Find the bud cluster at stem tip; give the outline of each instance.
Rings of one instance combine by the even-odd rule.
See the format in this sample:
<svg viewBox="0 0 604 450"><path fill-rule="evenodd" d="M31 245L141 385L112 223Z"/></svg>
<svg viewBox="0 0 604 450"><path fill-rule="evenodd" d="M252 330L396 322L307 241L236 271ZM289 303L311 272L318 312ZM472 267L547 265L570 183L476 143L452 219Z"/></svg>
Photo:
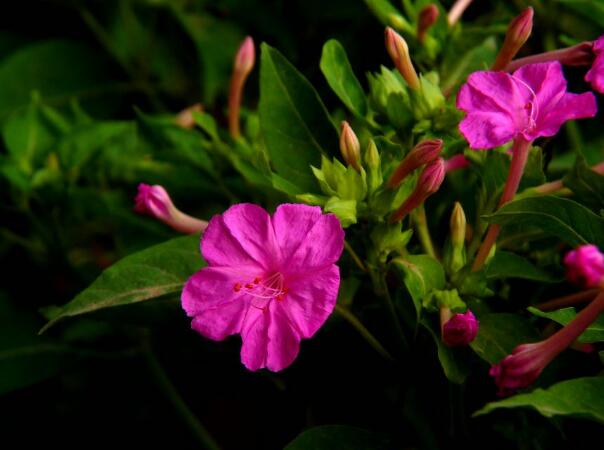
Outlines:
<svg viewBox="0 0 604 450"><path fill-rule="evenodd" d="M403 160L395 170L388 182L388 186L392 188L397 186L412 172L420 167L433 161L439 156L443 146L443 141L440 139L432 139L422 141L415 146L405 157Z"/></svg>

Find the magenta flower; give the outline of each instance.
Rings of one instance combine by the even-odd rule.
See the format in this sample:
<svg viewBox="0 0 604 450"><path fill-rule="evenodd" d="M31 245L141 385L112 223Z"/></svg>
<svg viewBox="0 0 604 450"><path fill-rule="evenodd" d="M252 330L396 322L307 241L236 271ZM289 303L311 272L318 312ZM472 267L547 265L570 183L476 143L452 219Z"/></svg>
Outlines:
<svg viewBox="0 0 604 450"><path fill-rule="evenodd" d="M497 365L493 365L488 374L495 378L495 382L499 390L498 395L503 396L509 396L517 390L524 388L530 385L536 380L547 365L561 350L554 349L547 345L547 341L543 341L538 343L524 344L517 347Z"/></svg>
<svg viewBox="0 0 604 450"><path fill-rule="evenodd" d="M240 334L242 339L241 360L248 369L254 371L265 367L272 371L279 371L289 366L298 355L301 338L311 338L323 324L334 309L340 282L339 269L335 264L343 250L344 232L336 216L331 214L323 215L320 208L297 204L284 204L279 206L272 217L261 207L251 204L239 204L212 218L201 242L201 253L209 265L189 278L182 292L182 305L188 316L193 318L192 328L205 337L218 341L234 334Z"/></svg>
<svg viewBox="0 0 604 450"><path fill-rule="evenodd" d="M477 336L479 325L478 321L473 313L468 309L464 314L455 314L443 325L442 338L444 343L450 347L465 346L472 342Z"/></svg>
<svg viewBox="0 0 604 450"><path fill-rule="evenodd" d="M588 245L582 245L567 253L563 261L567 267L566 275L568 280L573 283L585 288L591 288L596 287L604 281L604 256L595 245L590 244Z"/></svg>
<svg viewBox="0 0 604 450"><path fill-rule="evenodd" d="M135 200L134 211L140 214L146 214L163 222L177 231L188 234L204 232L208 225L206 221L195 218L184 213L175 207L167 191L160 185L151 185L140 183L138 186L138 191Z"/></svg>
<svg viewBox="0 0 604 450"><path fill-rule="evenodd" d="M459 91L457 99L457 108L467 113L459 127L461 132L468 141L472 149L488 149L502 145L517 137L521 137L526 141L532 141L538 137L554 136L563 123L568 120L595 116L597 109L596 100L592 93L575 94L566 92L567 84L559 61L525 65L511 75L504 72L482 71L472 73Z"/></svg>
<svg viewBox="0 0 604 450"><path fill-rule="evenodd" d="M590 69L585 76L585 80L591 83L593 89L600 93L604 93L604 35L603 35L593 43L592 50L596 57Z"/></svg>

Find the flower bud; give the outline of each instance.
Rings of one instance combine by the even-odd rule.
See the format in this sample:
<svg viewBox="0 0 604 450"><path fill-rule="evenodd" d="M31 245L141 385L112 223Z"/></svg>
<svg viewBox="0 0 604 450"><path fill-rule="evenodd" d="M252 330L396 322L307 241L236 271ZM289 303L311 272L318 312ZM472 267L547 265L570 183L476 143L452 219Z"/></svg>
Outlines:
<svg viewBox="0 0 604 450"><path fill-rule="evenodd" d="M492 67L492 70L502 70L509 64L520 49L528 39L531 33L533 24L533 7L529 7L524 10L512 21L508 27L502 48L498 54L495 62Z"/></svg>
<svg viewBox="0 0 604 450"><path fill-rule="evenodd" d="M596 287L604 283L604 256L595 245L589 244L587 245L582 245L567 253L564 259L564 262L567 268L566 275L567 279L571 282L585 288L591 288Z"/></svg>
<svg viewBox="0 0 604 450"><path fill-rule="evenodd" d="M447 20L450 26L455 25L459 20L466 9L471 4L473 0L456 0L455 2L449 11L447 16Z"/></svg>
<svg viewBox="0 0 604 450"><path fill-rule="evenodd" d="M457 272L466 265L467 260L466 255L465 241L466 233L466 216L460 203L456 201L450 220L450 240L445 253L445 265L450 273L453 274Z"/></svg>
<svg viewBox="0 0 604 450"><path fill-rule="evenodd" d="M195 125L195 120L193 115L194 111L199 113L203 112L203 106L201 103L197 103L185 109L178 113L175 121L178 126L182 128L189 129L193 128Z"/></svg>
<svg viewBox="0 0 604 450"><path fill-rule="evenodd" d="M428 29L435 24L438 18L440 13L438 7L434 4L430 4L421 9L419 14L417 26L417 36L420 43L424 42L426 35Z"/></svg>
<svg viewBox="0 0 604 450"><path fill-rule="evenodd" d="M439 155L443 145L443 141L440 139L433 139L431 140L425 140L419 143L407 154L403 160L395 170L388 182L388 186L393 188L399 185L404 179L408 175L415 170L420 167L435 160Z"/></svg>
<svg viewBox="0 0 604 450"><path fill-rule="evenodd" d="M445 344L450 347L454 347L465 346L471 343L476 337L478 332L479 324L473 313L468 309L464 314L455 314L445 322L442 328L442 339Z"/></svg>
<svg viewBox="0 0 604 450"><path fill-rule="evenodd" d="M451 157L445 161L445 170L447 174L453 171L467 167L470 165L470 161L462 154L458 154Z"/></svg>
<svg viewBox="0 0 604 450"><path fill-rule="evenodd" d="M360 172L360 144L356 135L346 120L341 123L340 146L341 153L346 163L355 169Z"/></svg>
<svg viewBox="0 0 604 450"><path fill-rule="evenodd" d="M387 50L396 67L411 89L416 90L420 89L420 82L417 74L412 64L410 57L408 46L404 38L397 33L392 28L388 27L385 30L385 41Z"/></svg>
<svg viewBox="0 0 604 450"><path fill-rule="evenodd" d="M255 64L255 52L253 39L249 36L244 39L235 56L229 93L228 106L228 112L229 132L233 138L238 138L240 134L239 114L240 110L242 93L246 81Z"/></svg>
<svg viewBox="0 0 604 450"><path fill-rule="evenodd" d="M381 159L376 145L374 141L370 138L364 157L365 164L368 170L367 179L367 183L369 194L371 194L377 190L381 186L383 179L381 167Z"/></svg>
<svg viewBox="0 0 604 450"><path fill-rule="evenodd" d="M161 185L150 185L142 183L138 185L138 191L135 200L134 211L140 214L147 214L163 222L177 231L188 234L203 232L207 227L208 223L190 216L182 212L175 207L167 191Z"/></svg>
<svg viewBox="0 0 604 450"><path fill-rule="evenodd" d="M438 158L427 165L420 176L414 191L392 215L390 219L391 223L402 220L407 214L420 205L431 195L437 191L445 178L444 161L442 158Z"/></svg>

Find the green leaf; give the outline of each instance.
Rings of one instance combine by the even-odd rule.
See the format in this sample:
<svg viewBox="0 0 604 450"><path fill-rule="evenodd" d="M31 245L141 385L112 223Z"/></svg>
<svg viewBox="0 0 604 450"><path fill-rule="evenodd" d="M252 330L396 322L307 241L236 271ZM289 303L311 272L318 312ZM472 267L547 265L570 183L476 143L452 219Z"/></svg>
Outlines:
<svg viewBox="0 0 604 450"><path fill-rule="evenodd" d="M470 345L473 350L483 359L491 364L497 364L506 356L518 345L525 343L538 341L540 337L529 319L515 314L505 313L496 313L492 314L487 314L479 317L479 329L477 337Z"/></svg>
<svg viewBox="0 0 604 450"><path fill-rule="evenodd" d="M570 189L575 195L576 199L580 202L597 211L604 208L604 176L599 174L588 167L583 157L578 157L572 171L566 175L563 179L564 186Z"/></svg>
<svg viewBox="0 0 604 450"><path fill-rule="evenodd" d="M574 307L563 308L555 311L545 312L533 307L529 307L528 310L533 314L539 317L550 319L562 325L566 325L576 317L576 311ZM581 335L578 339L579 342L584 343L604 342L604 315L601 314Z"/></svg>
<svg viewBox="0 0 604 450"><path fill-rule="evenodd" d="M407 255L409 256L394 258L391 263L396 267L400 269L403 275L403 281L412 299L415 306L418 320L421 312L423 299L434 289L443 289L445 285L445 273L441 264L435 259L427 255Z"/></svg>
<svg viewBox="0 0 604 450"><path fill-rule="evenodd" d="M48 40L19 49L0 63L0 119L10 112L27 104L30 99L30 93L34 90L39 91L46 104L67 105L72 98L86 98L85 106L90 106L98 109L98 97L115 89L115 84L111 82L109 71L111 63L99 53L81 43L62 40Z"/></svg>
<svg viewBox="0 0 604 450"><path fill-rule="evenodd" d="M578 203L567 199L551 196L542 196L521 199L509 203L505 205L495 213L484 218L490 223L495 223L503 225L512 224L516 226L527 226L536 227L546 234L555 236L574 247L581 244L592 243L604 248L604 219Z"/></svg>
<svg viewBox="0 0 604 450"><path fill-rule="evenodd" d="M390 439L382 435L358 428L340 425L329 425L323 426L315 427L303 432L285 447L284 450L368 450L393 450L396 448Z"/></svg>
<svg viewBox="0 0 604 450"><path fill-rule="evenodd" d="M437 347L437 353L439 361L443 369L445 375L452 383L460 384L464 382L469 372L469 368L467 366L456 354L455 350L446 346L442 341L438 327L431 325L425 318L421 320L421 324L428 330L434 341Z"/></svg>
<svg viewBox="0 0 604 450"><path fill-rule="evenodd" d="M322 155L336 155L338 151L338 134L320 98L310 83L276 50L266 44L262 44L260 78L260 101L259 108L261 127L272 164L279 175L289 180L301 189L300 193L316 191L317 185L310 169L310 165L319 166Z"/></svg>
<svg viewBox="0 0 604 450"><path fill-rule="evenodd" d="M53 308L50 315L50 320L41 331L42 332L63 318L80 315L107 308L137 303L180 292L186 280L204 265L199 250L199 235L192 235L173 239L131 255L119 261L102 273L90 286L75 297L72 301L61 307Z"/></svg>
<svg viewBox="0 0 604 450"><path fill-rule="evenodd" d="M497 409L526 407L534 409L544 416L549 418L557 416L567 416L593 420L604 424L604 397L602 393L604 389L604 377L584 377L561 382L554 385L547 389L536 389L532 392L518 395L498 401L489 403L473 415L475 416L487 414Z"/></svg>
<svg viewBox="0 0 604 450"><path fill-rule="evenodd" d="M352 113L362 119L367 113L367 106L366 97L360 83L354 73L347 57L345 50L337 40L332 39L326 42L323 48L320 64L320 67L328 83L332 89Z"/></svg>
<svg viewBox="0 0 604 450"><path fill-rule="evenodd" d="M513 253L502 251L497 251L492 259L486 269L486 274L487 278L492 279L518 278L548 283L553 283L561 281L541 269L535 266L528 260L520 256Z"/></svg>

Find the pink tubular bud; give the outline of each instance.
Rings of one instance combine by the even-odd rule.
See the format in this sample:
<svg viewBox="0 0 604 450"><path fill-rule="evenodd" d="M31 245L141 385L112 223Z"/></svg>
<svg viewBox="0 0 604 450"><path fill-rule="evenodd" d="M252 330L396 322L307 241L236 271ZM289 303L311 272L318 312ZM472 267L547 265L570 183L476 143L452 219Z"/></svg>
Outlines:
<svg viewBox="0 0 604 450"><path fill-rule="evenodd" d="M408 46L404 38L391 28L387 27L385 30L385 40L386 48L397 69L405 80L411 89L415 90L419 90L420 86L420 81L411 61Z"/></svg>
<svg viewBox="0 0 604 450"><path fill-rule="evenodd" d="M532 7L528 7L519 14L509 25L506 34L503 45L498 54L495 62L492 67L493 71L503 70L509 64L520 49L528 39L531 33L533 24L533 16L534 12Z"/></svg>
<svg viewBox="0 0 604 450"><path fill-rule="evenodd" d="M138 185L138 191L135 200L134 211L140 214L146 214L163 222L177 231L187 234L203 232L207 227L208 223L190 216L182 212L175 207L167 191L161 185L150 185L142 183Z"/></svg>
<svg viewBox="0 0 604 450"><path fill-rule="evenodd" d="M434 4L430 4L421 9L419 14L417 26L417 32L418 40L421 44L424 42L428 29L434 25L438 19L440 13L438 7Z"/></svg>
<svg viewBox="0 0 604 450"><path fill-rule="evenodd" d="M401 220L414 209L423 203L433 193L437 192L445 177L444 162L443 158L438 158L427 165L420 176L414 191L392 215L390 219L391 223L397 222Z"/></svg>
<svg viewBox="0 0 604 450"><path fill-rule="evenodd" d="M240 46L234 60L233 70L230 87L228 105L228 114L229 130L232 137L237 139L240 135L239 114L241 103L241 98L245 82L253 68L255 63L255 51L253 39L249 36L244 39Z"/></svg>
<svg viewBox="0 0 604 450"><path fill-rule="evenodd" d="M403 160L395 170L388 182L388 185L391 189L397 186L412 172L422 166L435 160L439 155L442 149L443 143L442 139L433 139L431 140L425 140L419 143L407 154Z"/></svg>
<svg viewBox="0 0 604 450"><path fill-rule="evenodd" d="M346 120L341 123L340 146L341 153L346 163L354 168L355 170L360 171L360 144L356 135Z"/></svg>
<svg viewBox="0 0 604 450"><path fill-rule="evenodd" d="M456 0L449 12L447 16L447 20L450 26L455 25L459 20L466 9L471 4L473 0Z"/></svg>
<svg viewBox="0 0 604 450"><path fill-rule="evenodd" d="M450 172L468 167L470 165L470 161L462 154L458 154L453 156L445 161L445 169L446 173L450 173Z"/></svg>
<svg viewBox="0 0 604 450"><path fill-rule="evenodd" d="M203 106L201 103L197 103L185 109L178 113L175 121L177 125L183 128L190 129L195 126L195 120L193 116L194 111L199 113L203 112Z"/></svg>
<svg viewBox="0 0 604 450"><path fill-rule="evenodd" d="M602 292L586 307L576 315L574 319L561 329L546 339L538 343L524 344L517 347L498 364L493 366L489 373L495 378L495 382L499 389L499 395L506 396L518 389L526 387L534 382L549 363L559 354L568 347L584 332L587 327L593 323L604 310L604 292Z"/></svg>
<svg viewBox="0 0 604 450"><path fill-rule="evenodd" d="M592 64L594 60L593 43L588 40L571 47L550 51L513 60L503 69L507 72L513 72L524 65L551 61L559 61L562 65L569 66L584 66Z"/></svg>
<svg viewBox="0 0 604 450"><path fill-rule="evenodd" d="M476 338L478 331L479 323L473 313L468 309L464 314L454 314L449 320L445 322L442 328L442 339L445 344L450 347L466 346Z"/></svg>
<svg viewBox="0 0 604 450"><path fill-rule="evenodd" d="M567 253L564 259L565 264L567 269L566 274L567 279L571 282L585 288L592 288L601 285L604 281L604 256L595 245L589 244L587 245L582 245Z"/></svg>

